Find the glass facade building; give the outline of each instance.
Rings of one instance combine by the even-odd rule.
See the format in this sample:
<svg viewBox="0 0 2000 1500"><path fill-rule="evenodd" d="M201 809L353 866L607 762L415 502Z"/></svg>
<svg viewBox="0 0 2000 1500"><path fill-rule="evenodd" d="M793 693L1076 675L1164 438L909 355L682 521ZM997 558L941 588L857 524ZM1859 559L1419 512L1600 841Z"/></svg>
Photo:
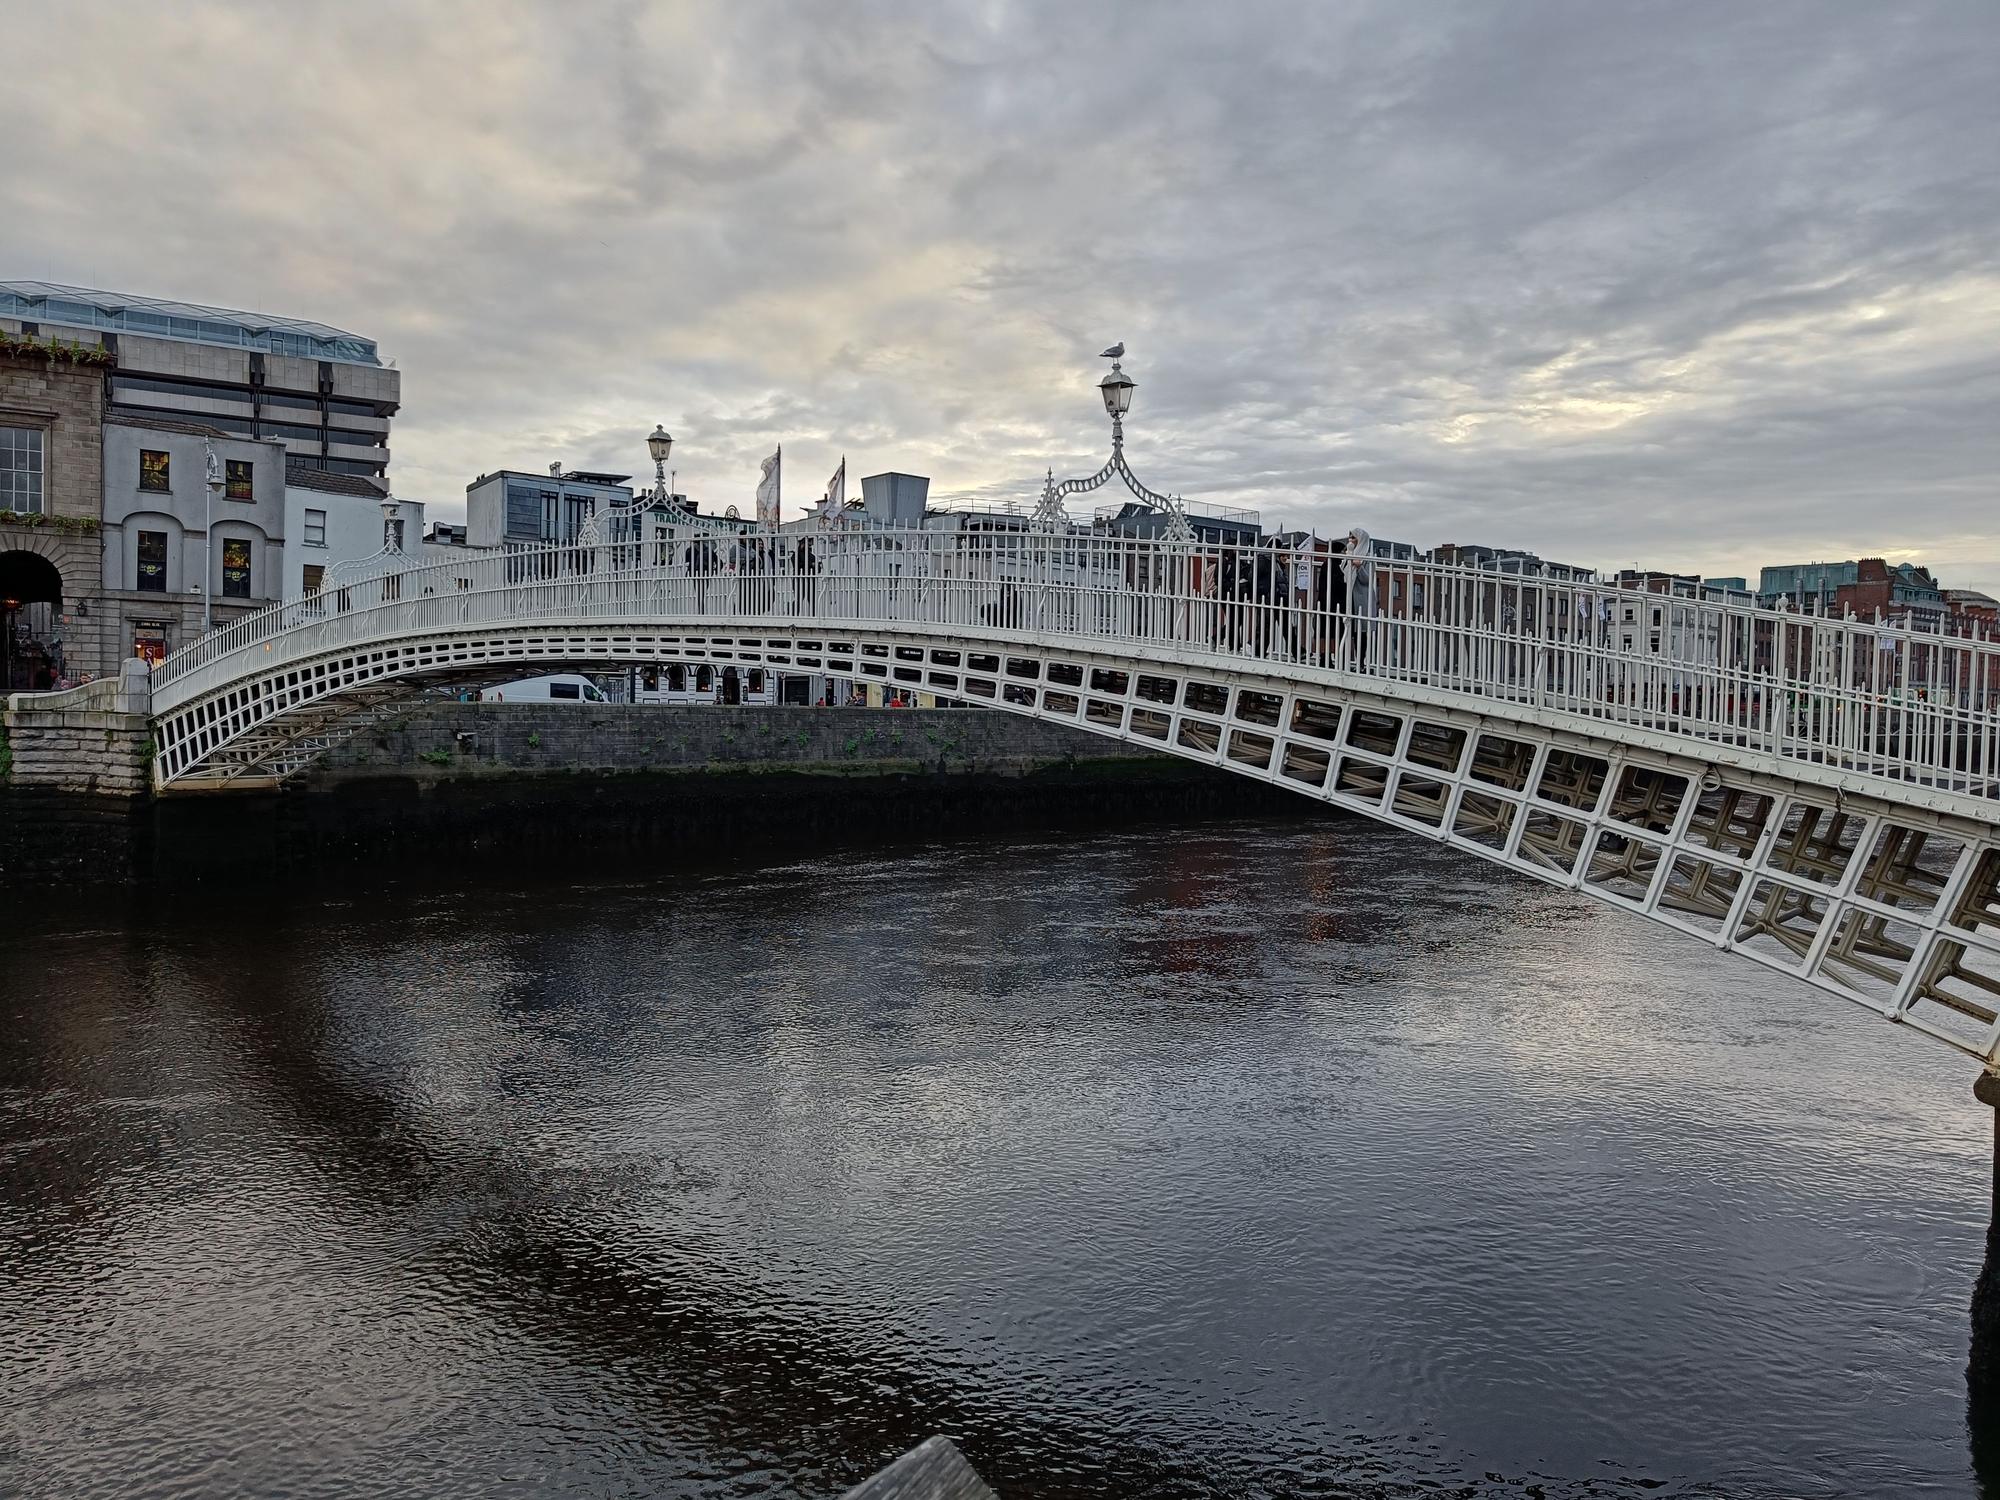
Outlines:
<svg viewBox="0 0 2000 1500"><path fill-rule="evenodd" d="M379 366L381 362L375 342L316 322L240 312L176 301L96 291L37 281L0 281L0 317L61 325L65 328L121 332L255 350L299 358L335 360Z"/></svg>
<svg viewBox="0 0 2000 1500"><path fill-rule="evenodd" d="M504 470L478 478L467 490L467 537L474 546L521 545L575 540L586 518L600 506L622 511L633 502L634 493L625 476L579 472L536 474Z"/></svg>

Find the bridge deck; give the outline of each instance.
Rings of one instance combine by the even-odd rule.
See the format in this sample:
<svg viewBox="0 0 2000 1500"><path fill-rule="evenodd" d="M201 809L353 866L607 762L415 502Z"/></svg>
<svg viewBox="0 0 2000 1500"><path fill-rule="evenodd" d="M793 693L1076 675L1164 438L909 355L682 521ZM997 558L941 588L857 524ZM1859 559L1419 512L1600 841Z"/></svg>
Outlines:
<svg viewBox="0 0 2000 1500"><path fill-rule="evenodd" d="M418 687L572 665L665 661L827 672L1049 718L1214 763L1424 834L1686 931L1992 1060L2000 1002L2000 646L1887 625L1811 618L1661 595L1426 564L1376 565L1353 576L1315 555L1017 531L748 535L727 551L702 538L487 554L419 568L390 566L241 621L168 658L153 678L161 785L289 774L367 717Z"/></svg>

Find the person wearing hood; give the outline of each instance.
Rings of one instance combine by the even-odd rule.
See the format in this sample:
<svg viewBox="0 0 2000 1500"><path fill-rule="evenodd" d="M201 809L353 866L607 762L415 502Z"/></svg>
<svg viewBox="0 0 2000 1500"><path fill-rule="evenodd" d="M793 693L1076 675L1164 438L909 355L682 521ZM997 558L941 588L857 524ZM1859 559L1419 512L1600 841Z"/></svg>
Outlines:
<svg viewBox="0 0 2000 1500"><path fill-rule="evenodd" d="M1377 613L1375 572L1370 535L1357 525L1348 532L1342 564L1353 634L1353 654L1356 661L1365 664L1373 620Z"/></svg>

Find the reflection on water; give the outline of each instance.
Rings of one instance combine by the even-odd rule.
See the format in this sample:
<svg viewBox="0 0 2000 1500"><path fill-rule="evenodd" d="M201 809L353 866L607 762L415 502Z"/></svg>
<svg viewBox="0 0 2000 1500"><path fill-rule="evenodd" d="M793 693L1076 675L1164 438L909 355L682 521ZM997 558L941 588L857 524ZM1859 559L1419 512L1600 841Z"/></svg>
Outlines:
<svg viewBox="0 0 2000 1500"><path fill-rule="evenodd" d="M1254 823L834 854L772 867L580 885L518 880L271 900L219 895L0 950L0 1492L117 1496L829 1496L932 1431L951 1432L1007 1495L1969 1495L1963 1312L1985 1237L1988 1136L1960 1058L1749 966L1426 845L1354 823Z"/></svg>

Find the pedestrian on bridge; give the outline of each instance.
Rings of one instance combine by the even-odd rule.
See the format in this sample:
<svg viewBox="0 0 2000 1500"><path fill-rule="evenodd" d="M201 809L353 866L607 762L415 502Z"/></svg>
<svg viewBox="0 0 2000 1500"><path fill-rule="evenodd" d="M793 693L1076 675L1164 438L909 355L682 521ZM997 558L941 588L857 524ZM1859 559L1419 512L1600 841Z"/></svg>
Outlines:
<svg viewBox="0 0 2000 1500"><path fill-rule="evenodd" d="M1312 620L1314 597L1314 573L1319 539L1310 528L1299 535L1292 549L1290 560L1290 600L1292 609L1291 654L1295 661L1306 661L1312 649Z"/></svg>
<svg viewBox="0 0 2000 1500"><path fill-rule="evenodd" d="M1350 651L1342 654L1349 656L1351 663L1365 668L1370 644L1371 623L1377 614L1376 584L1371 538L1364 528L1356 526L1347 533L1343 568L1346 584L1348 609L1352 622Z"/></svg>

